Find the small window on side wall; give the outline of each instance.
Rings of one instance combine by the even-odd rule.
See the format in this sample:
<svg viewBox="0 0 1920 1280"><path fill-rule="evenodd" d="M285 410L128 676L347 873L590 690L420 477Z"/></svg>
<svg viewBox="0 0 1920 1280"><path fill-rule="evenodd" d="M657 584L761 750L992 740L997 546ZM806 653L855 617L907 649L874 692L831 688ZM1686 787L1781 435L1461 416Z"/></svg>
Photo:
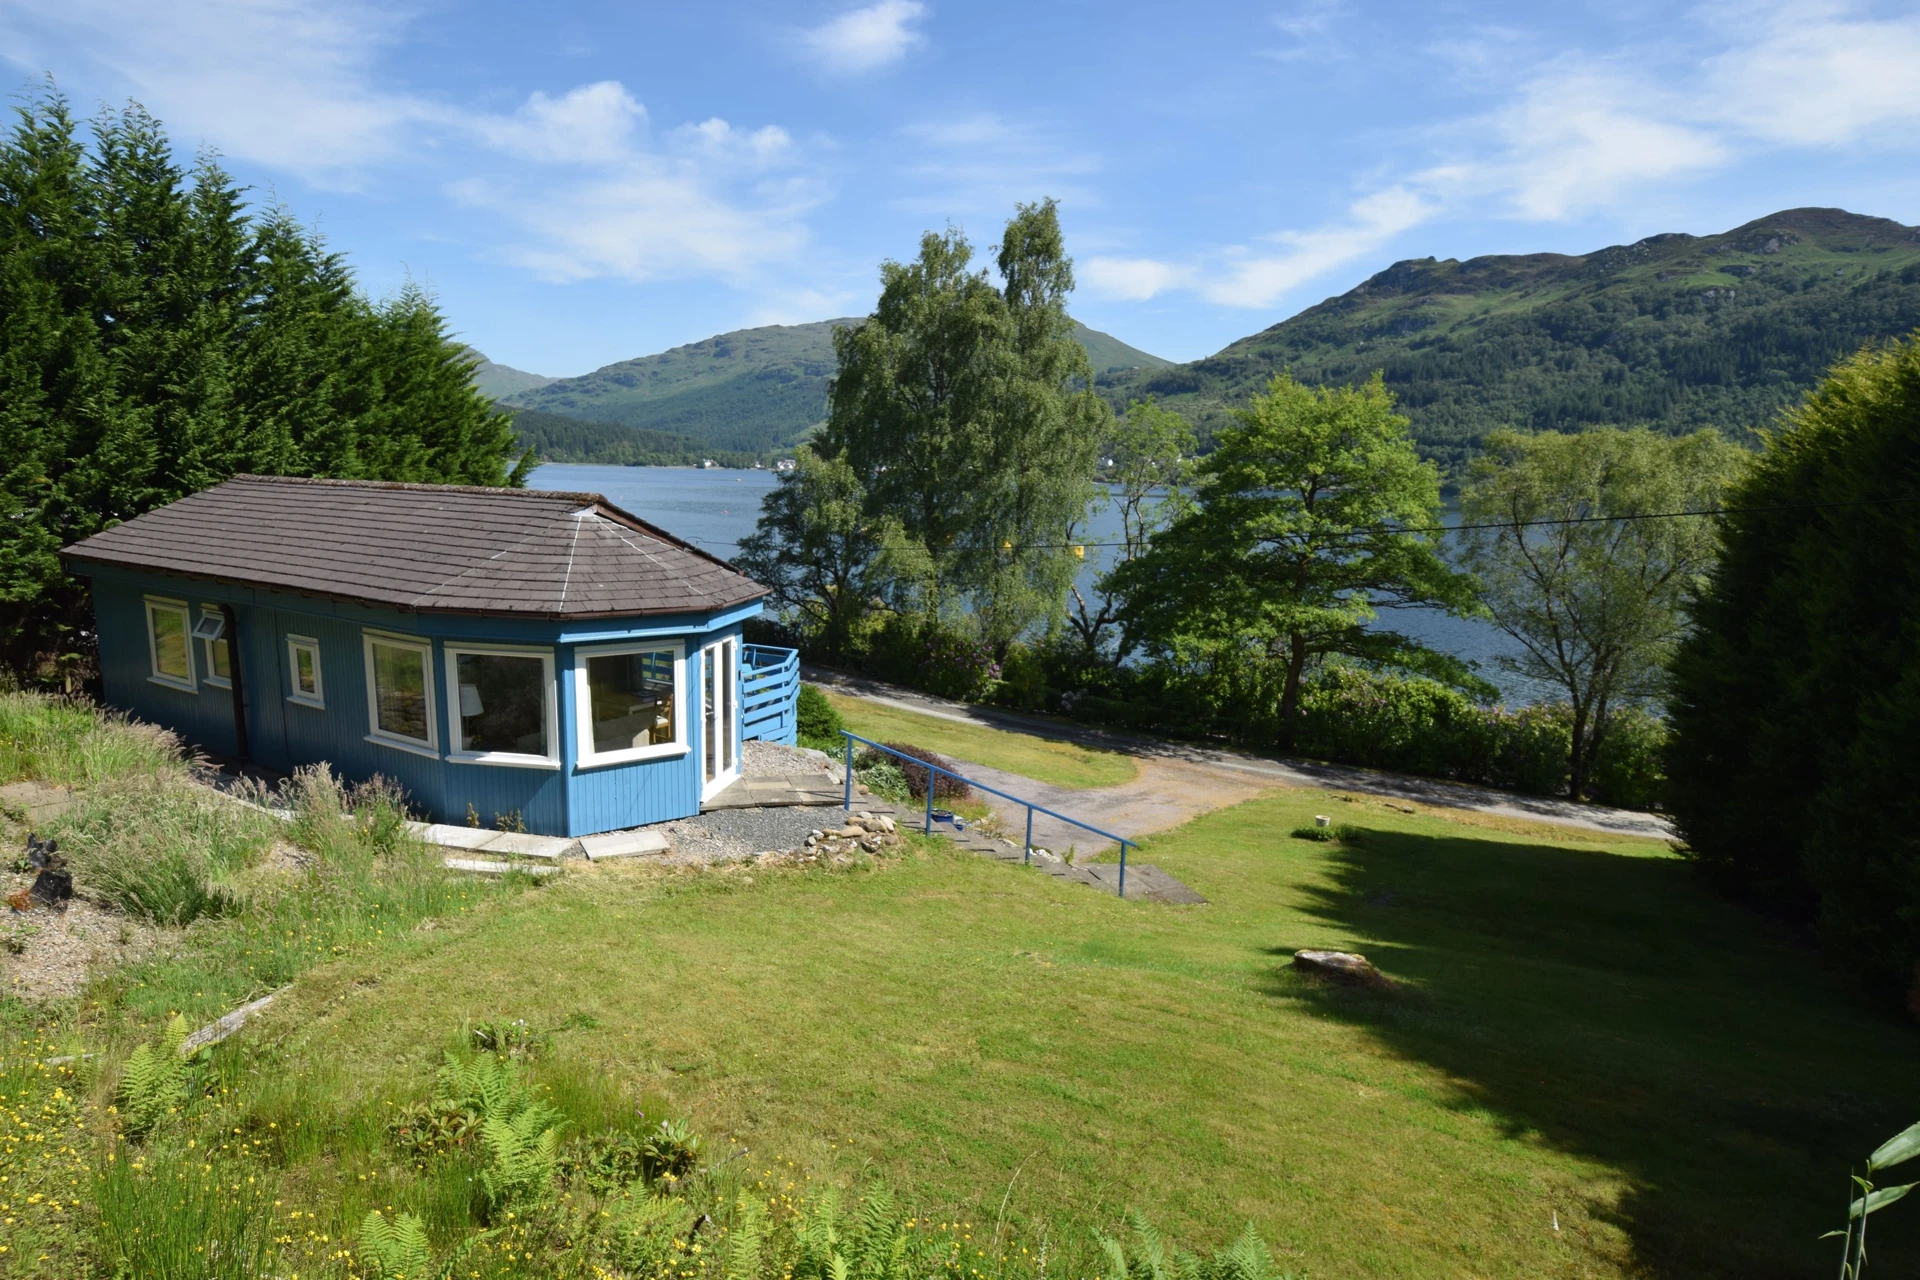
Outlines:
<svg viewBox="0 0 1920 1280"><path fill-rule="evenodd" d="M145 602L151 681L188 692L198 692L194 681L189 634L190 627L188 609L183 602L149 598Z"/></svg>
<svg viewBox="0 0 1920 1280"><path fill-rule="evenodd" d="M585 766L612 764L685 753L687 749L682 697L684 654L679 645L657 645L585 648L576 652L576 701L578 706L580 763Z"/></svg>
<svg viewBox="0 0 1920 1280"><path fill-rule="evenodd" d="M365 633L364 637L369 708L370 741L424 754L437 754L436 718L432 682L432 645L427 641Z"/></svg>
<svg viewBox="0 0 1920 1280"><path fill-rule="evenodd" d="M191 633L201 646L201 657L204 683L223 688L231 688L230 650L227 639L224 613L217 607L204 605Z"/></svg>
<svg viewBox="0 0 1920 1280"><path fill-rule="evenodd" d="M318 641L312 638L289 635L287 639L289 683L288 702L323 710L325 703Z"/></svg>

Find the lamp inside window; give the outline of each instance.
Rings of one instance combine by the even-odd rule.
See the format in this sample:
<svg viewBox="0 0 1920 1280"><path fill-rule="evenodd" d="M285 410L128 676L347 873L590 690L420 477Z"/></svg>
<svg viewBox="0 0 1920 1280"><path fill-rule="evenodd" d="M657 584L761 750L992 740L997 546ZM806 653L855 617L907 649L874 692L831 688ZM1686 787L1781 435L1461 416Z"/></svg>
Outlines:
<svg viewBox="0 0 1920 1280"><path fill-rule="evenodd" d="M548 696L547 666L542 657L459 652L456 657L460 750L478 753L505 753L546 757L548 753L546 700Z"/></svg>

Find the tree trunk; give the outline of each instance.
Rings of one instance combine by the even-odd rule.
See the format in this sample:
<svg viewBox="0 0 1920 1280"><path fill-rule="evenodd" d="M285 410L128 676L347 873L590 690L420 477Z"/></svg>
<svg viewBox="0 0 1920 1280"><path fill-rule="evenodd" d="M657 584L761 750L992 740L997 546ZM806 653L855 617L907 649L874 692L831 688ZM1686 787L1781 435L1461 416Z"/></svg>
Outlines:
<svg viewBox="0 0 1920 1280"><path fill-rule="evenodd" d="M1569 763L1569 799L1576 802L1584 801L1589 761L1585 739L1590 707L1583 701L1576 701L1572 704L1573 714Z"/></svg>
<svg viewBox="0 0 1920 1280"><path fill-rule="evenodd" d="M1296 739L1302 678L1308 653L1305 638L1296 634L1289 636L1289 650L1281 700L1278 745L1285 750L1292 750Z"/></svg>

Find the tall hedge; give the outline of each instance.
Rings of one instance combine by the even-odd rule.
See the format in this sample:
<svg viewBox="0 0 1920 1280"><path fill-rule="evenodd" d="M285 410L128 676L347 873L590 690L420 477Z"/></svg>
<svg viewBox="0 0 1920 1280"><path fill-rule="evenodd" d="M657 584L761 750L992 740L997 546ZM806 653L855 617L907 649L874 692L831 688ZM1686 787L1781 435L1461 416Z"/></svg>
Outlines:
<svg viewBox="0 0 1920 1280"><path fill-rule="evenodd" d="M60 546L241 472L506 485L519 479L509 421L471 387L470 362L427 297L412 289L383 304L363 297L343 261L282 209L248 210L244 191L208 156L187 167L176 161L161 125L137 107L104 113L83 138L63 99L49 92L27 99L0 140L0 661L19 671L86 647L87 600L56 558Z"/></svg>
<svg viewBox="0 0 1920 1280"><path fill-rule="evenodd" d="M1911 339L1864 352L1834 368L1827 381L1767 439L1764 455L1728 500L1720 564L1693 610L1695 630L1674 661L1667 766L1671 809L1693 854L1731 888L1761 903L1815 923L1826 944L1867 982L1893 996L1904 990L1920 1012L1920 791L1912 762L1920 756L1920 342Z"/></svg>

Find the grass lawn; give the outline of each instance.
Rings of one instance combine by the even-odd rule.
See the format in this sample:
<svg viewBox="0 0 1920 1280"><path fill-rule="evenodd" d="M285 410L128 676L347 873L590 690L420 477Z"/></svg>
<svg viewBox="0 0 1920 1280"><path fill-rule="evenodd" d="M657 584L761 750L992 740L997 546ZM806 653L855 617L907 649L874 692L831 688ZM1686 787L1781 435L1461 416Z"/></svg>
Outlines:
<svg viewBox="0 0 1920 1280"><path fill-rule="evenodd" d="M980 763L1060 786L1076 788L1096 788L1123 784L1135 778L1138 769L1132 758L1119 753L915 713L822 690L852 732L877 742L906 742L964 761Z"/></svg>
<svg viewBox="0 0 1920 1280"><path fill-rule="evenodd" d="M1137 1205L1184 1244L1214 1246L1252 1220L1291 1270L1311 1276L1791 1277L1829 1266L1848 1165L1920 1114L1915 1029L1866 1006L1798 941L1708 894L1659 846L1483 819L1403 814L1377 802L1291 790L1213 814L1151 841L1143 854L1213 900L1189 909L1120 902L1082 887L937 847L869 871L672 873L606 864L492 908L399 953L349 958L308 975L245 1051L277 1079L334 1078L350 1063L368 1097L418 1097L461 1019L520 1018L556 1032L557 1053L671 1105L720 1145L846 1180L877 1168L923 1213L985 1225L997 1216L1086 1262L1086 1231ZM1310 945L1362 949L1403 986L1392 995L1325 989L1291 974L1289 953ZM1876 1270L1891 1277L1920 1271L1920 1214L1901 1204L1876 1217ZM1329 808L1368 833L1356 847L1308 843L1285 833ZM849 703L855 724L885 739L887 711ZM992 732L953 726L971 744Z"/></svg>

